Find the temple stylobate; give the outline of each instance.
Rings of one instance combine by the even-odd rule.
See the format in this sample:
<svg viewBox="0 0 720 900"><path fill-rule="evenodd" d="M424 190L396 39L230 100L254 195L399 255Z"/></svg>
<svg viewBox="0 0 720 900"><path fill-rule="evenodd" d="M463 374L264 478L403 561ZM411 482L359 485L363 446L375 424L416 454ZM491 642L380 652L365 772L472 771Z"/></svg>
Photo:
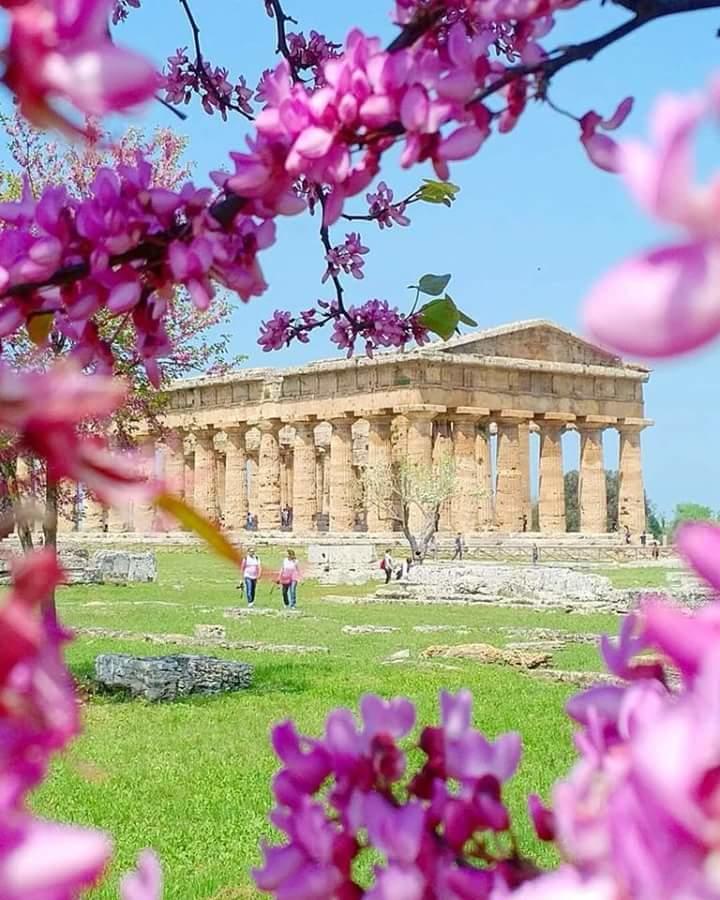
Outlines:
<svg viewBox="0 0 720 900"><path fill-rule="evenodd" d="M529 527L532 494L537 496L540 532L565 532L564 468L579 469L581 531L598 534L607 530L606 484L602 436L609 428L619 431L619 485L618 524L636 534L646 528L640 434L651 422L644 417L643 387L650 370L627 363L552 323L538 320L509 324L409 351L378 354L374 359L327 360L289 369L249 369L224 376L182 381L171 387L162 440L147 434L156 473L163 473L172 488L231 531L245 528L249 512L261 531L275 531L283 524L298 533L366 531L379 534L397 529L397 524L363 501L362 472L366 466L388 465L405 458L429 465L443 453L451 453L455 463L455 495L442 511L439 530L519 532ZM153 527L153 509L141 507L111 512L104 526L109 531L147 531ZM579 432L579 458L563 461L563 432ZM82 528L101 528L105 513L89 504ZM539 472L537 486L531 486L531 472Z"/></svg>

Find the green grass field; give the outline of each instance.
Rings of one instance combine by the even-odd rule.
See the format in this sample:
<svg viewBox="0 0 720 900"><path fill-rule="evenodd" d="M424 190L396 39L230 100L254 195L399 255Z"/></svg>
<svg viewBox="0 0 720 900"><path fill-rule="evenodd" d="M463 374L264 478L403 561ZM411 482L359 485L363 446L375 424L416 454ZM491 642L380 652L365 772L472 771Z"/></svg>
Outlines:
<svg viewBox="0 0 720 900"><path fill-rule="evenodd" d="M258 841L273 834L265 819L271 803L270 783L276 764L267 739L272 722L291 716L305 732L319 733L328 710L340 704L354 708L363 692L409 696L418 705L421 722L436 721L438 691L470 687L475 695L475 723L490 736L512 729L522 732L525 751L523 766L508 793L520 842L542 862L551 862L547 850L533 841L521 800L531 789L546 794L553 781L573 761L569 726L561 710L572 687L545 683L514 670L462 661L423 661L418 654L427 645L479 641L501 645L512 639L502 628L538 626L573 632L616 631L616 617L487 607L343 605L323 599L332 594L364 594L367 588L322 588L311 580L300 585L299 613L274 616L251 614L239 619L223 619L223 608L243 605L233 569L209 554L189 549L159 554L159 581L153 585L65 587L59 594L60 617L69 625L168 634L192 634L195 624L225 624L229 639L327 647L329 652L306 654L198 649L203 652L250 662L255 666L254 688L233 694L158 705L114 695L90 695L85 710L86 732L54 769L51 777L35 797L34 806L41 814L108 829L116 839L116 862L108 883L92 895L97 898L117 897L116 874L131 866L137 852L147 845L158 849L166 869L167 898L254 898L248 869L259 861ZM89 681L96 654L111 651L145 654L193 652L183 647L150 645L139 640L79 639L68 649L69 661L78 680ZM557 668L600 669L595 646L575 645L556 653ZM390 625L399 630L386 634L346 635L341 628L348 624ZM259 587L257 606L281 608L278 590L265 583ZM401 664L382 664L388 654L410 649L410 660ZM466 630L430 633L413 630L416 625L444 625ZM264 552L264 564L276 564L279 554Z"/></svg>

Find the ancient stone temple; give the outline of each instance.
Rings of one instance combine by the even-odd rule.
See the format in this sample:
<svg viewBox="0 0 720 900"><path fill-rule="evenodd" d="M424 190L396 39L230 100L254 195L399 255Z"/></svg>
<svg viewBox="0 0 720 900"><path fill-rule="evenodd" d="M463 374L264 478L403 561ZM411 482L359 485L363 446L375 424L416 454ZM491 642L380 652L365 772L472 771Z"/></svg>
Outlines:
<svg viewBox="0 0 720 900"><path fill-rule="evenodd" d="M407 459L431 465L441 451L455 457L456 495L441 516L440 529L468 534L485 531L518 532L528 527L531 504L531 472L538 471L537 497L541 532L565 532L564 467L577 468L580 474L581 531L595 533L607 530L603 434L611 428L619 431L619 505L619 526L639 535L645 526L641 431L652 423L644 417L643 387L650 370L611 355L549 321L526 321L478 332L410 351L378 354L375 358L333 359L287 369L249 369L225 376L179 382L171 388L165 435L152 452L156 472L163 472L173 489L230 530L243 529L249 511L261 532L280 529L283 510L292 510L292 530L297 533L366 531L380 534L398 527L373 508L365 508L360 487L364 467ZM110 514L106 529L145 531L153 528L153 509L140 507ZM579 458L564 463L562 434L573 429L579 433ZM99 528L102 512L88 504L82 529ZM539 455L531 464L531 450Z"/></svg>

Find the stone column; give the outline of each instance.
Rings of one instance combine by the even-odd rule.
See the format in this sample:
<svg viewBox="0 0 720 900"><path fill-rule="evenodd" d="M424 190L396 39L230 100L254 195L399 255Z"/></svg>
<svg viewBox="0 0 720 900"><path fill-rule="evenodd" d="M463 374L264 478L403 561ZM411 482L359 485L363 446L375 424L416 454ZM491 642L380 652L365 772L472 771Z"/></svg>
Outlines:
<svg viewBox="0 0 720 900"><path fill-rule="evenodd" d="M106 521L107 511L99 501L85 490L83 497L83 511L81 521L81 531L102 532L104 523Z"/></svg>
<svg viewBox="0 0 720 900"><path fill-rule="evenodd" d="M293 460L293 479L292 483L293 511L293 531L301 533L313 531L315 527L315 516L317 512L317 476L316 451L314 433L314 422L308 419L296 421Z"/></svg>
<svg viewBox="0 0 720 900"><path fill-rule="evenodd" d="M194 503L195 464L195 455L194 450L190 450L183 458L184 468L184 476L183 480L184 488L184 497L187 502Z"/></svg>
<svg viewBox="0 0 720 900"><path fill-rule="evenodd" d="M430 469L433 461L432 454L433 446L432 442L433 428L433 423L436 413L431 411L423 410L414 410L406 413L408 421L407 442L407 461L420 467L426 471ZM411 531L416 533L424 527L425 523L422 511L413 505L410 510L409 526Z"/></svg>
<svg viewBox="0 0 720 900"><path fill-rule="evenodd" d="M153 531L155 512L154 505L150 502L135 502L133 512L133 531L140 533L148 533ZM156 445L154 438L143 438L139 445L139 454L138 465L146 479L152 479L155 475L155 467Z"/></svg>
<svg viewBox="0 0 720 900"><path fill-rule="evenodd" d="M579 484L580 530L584 533L607 533L607 489L603 455L602 428L588 423L578 423L577 427L581 438Z"/></svg>
<svg viewBox="0 0 720 900"><path fill-rule="evenodd" d="M435 437L433 447L433 465L437 465L444 457L453 457L454 451L454 444L450 434L450 425L448 419L442 418L435 421ZM441 504L438 530L442 532L450 532L453 528L452 498Z"/></svg>
<svg viewBox="0 0 720 900"><path fill-rule="evenodd" d="M390 472L392 465L392 454L391 429L392 415L366 415L369 425L368 440L368 469L380 472ZM368 501L366 505L367 509L367 527L369 533L392 531L394 526L393 511L374 502Z"/></svg>
<svg viewBox="0 0 720 900"><path fill-rule="evenodd" d="M170 491L180 497L185 497L186 493L185 488L184 434L180 429L168 434L166 440L165 473L166 482Z"/></svg>
<svg viewBox="0 0 720 900"><path fill-rule="evenodd" d="M627 526L634 538L646 529L646 521L641 451L640 432L644 426L630 423L621 423L618 427L620 438L619 456L618 513L618 524L621 531Z"/></svg>
<svg viewBox="0 0 720 900"><path fill-rule="evenodd" d="M499 530L506 532L519 532L522 528L522 519L525 509L522 492L522 478L520 454L519 432L520 420L500 419L497 423L497 447L495 509L496 524Z"/></svg>
<svg viewBox="0 0 720 900"><path fill-rule="evenodd" d="M478 490L478 470L476 458L476 436L477 430L476 419L470 416L456 415L454 419L453 442L454 446L455 480L454 494L452 500L452 520L453 530L464 533L472 533L478 530L479 515Z"/></svg>
<svg viewBox="0 0 720 900"><path fill-rule="evenodd" d="M353 487L354 481L352 443L352 420L348 418L331 419L332 431L330 446L330 469L329 474L330 490L329 513L330 522L329 527L331 532L351 532L354 526L353 501Z"/></svg>
<svg viewBox="0 0 720 900"><path fill-rule="evenodd" d="M261 433L258 466L258 483L257 487L258 519L259 528L265 530L277 530L280 526L280 464L279 431L280 423L278 419L264 419L258 426Z"/></svg>
<svg viewBox="0 0 720 900"><path fill-rule="evenodd" d="M217 517L215 483L215 459L214 440L215 430L211 427L195 430L195 450L194 483L193 491L194 497L194 505L198 512L212 520Z"/></svg>
<svg viewBox="0 0 720 900"><path fill-rule="evenodd" d="M494 525L494 498L489 427L489 423L484 422L479 425L476 436L477 493L478 505L478 524L480 530L490 530Z"/></svg>
<svg viewBox="0 0 720 900"><path fill-rule="evenodd" d="M248 509L246 436L247 428L244 424L225 427L226 441L225 478L225 506L224 510L225 526L228 530L240 530L245 526Z"/></svg>
<svg viewBox="0 0 720 900"><path fill-rule="evenodd" d="M566 531L564 477L561 440L563 427L560 423L543 421L540 425L539 503L539 527L541 532L557 533Z"/></svg>
<svg viewBox="0 0 720 900"><path fill-rule="evenodd" d="M522 502L523 502L523 515L527 516L527 530L531 529L531 517L532 513L530 483L530 429L529 422L522 422L519 426L518 434L519 442L520 469Z"/></svg>

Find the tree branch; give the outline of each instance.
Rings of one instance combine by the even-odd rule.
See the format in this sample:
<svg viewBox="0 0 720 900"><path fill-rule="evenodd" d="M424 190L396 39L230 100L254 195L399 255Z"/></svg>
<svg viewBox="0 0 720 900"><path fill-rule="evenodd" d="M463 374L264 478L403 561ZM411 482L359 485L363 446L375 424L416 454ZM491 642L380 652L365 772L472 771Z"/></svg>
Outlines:
<svg viewBox="0 0 720 900"><path fill-rule="evenodd" d="M298 83L302 81L288 45L285 27L286 23L298 24L295 19L286 14L281 4L280 0L268 0L269 7L272 11L272 15L276 23L277 39L276 52L283 56L288 63L293 82Z"/></svg>
<svg viewBox="0 0 720 900"><path fill-rule="evenodd" d="M205 63L200 42L200 30L191 8L188 0L179 0L191 28L196 58L194 65L195 72L206 88L213 96L221 109L229 109L239 113L247 119L253 121L254 117L229 99L220 94L216 86L205 70Z"/></svg>
<svg viewBox="0 0 720 900"><path fill-rule="evenodd" d="M329 227L324 224L325 204L325 198L321 189L319 193L321 207L323 215L321 220L320 235L321 242L327 255L331 252L332 248L329 235ZM349 317L344 305L343 295L344 291L342 284L339 278L336 274L330 274L335 288L339 312L347 318Z"/></svg>
<svg viewBox="0 0 720 900"><path fill-rule="evenodd" d="M503 75L478 93L471 101L469 105L482 101L517 79L536 74L546 83L558 72L570 65L581 60L590 61L601 51L652 21L672 15L720 7L720 0L671 0L667 2L659 0L654 3L638 4L638 13L632 18L606 33L588 41L555 50L546 58L536 63L516 66L508 69ZM628 8L633 8L621 3Z"/></svg>

